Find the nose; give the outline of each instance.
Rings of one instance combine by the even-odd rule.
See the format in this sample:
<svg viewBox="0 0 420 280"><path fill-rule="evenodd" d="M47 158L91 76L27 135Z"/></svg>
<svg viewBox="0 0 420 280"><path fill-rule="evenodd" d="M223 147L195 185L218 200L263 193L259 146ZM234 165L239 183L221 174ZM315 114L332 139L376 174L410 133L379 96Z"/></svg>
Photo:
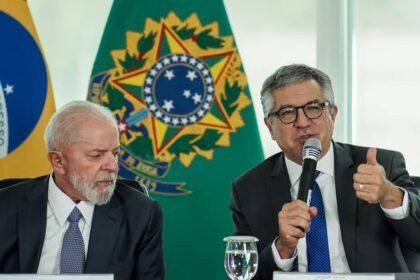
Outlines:
<svg viewBox="0 0 420 280"><path fill-rule="evenodd" d="M299 108L298 110L297 108L297 114L296 119L294 123L295 126L300 128L309 126L310 124L310 120L305 114L303 110L303 108Z"/></svg>
<svg viewBox="0 0 420 280"><path fill-rule="evenodd" d="M110 172L117 173L118 171L118 155L115 155L111 153L109 153L105 158L102 168Z"/></svg>

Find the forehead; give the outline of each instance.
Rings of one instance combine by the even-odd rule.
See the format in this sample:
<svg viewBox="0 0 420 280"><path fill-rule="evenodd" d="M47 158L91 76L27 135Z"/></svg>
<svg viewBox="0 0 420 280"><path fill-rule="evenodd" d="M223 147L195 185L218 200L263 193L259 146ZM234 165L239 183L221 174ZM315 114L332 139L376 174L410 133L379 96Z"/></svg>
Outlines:
<svg viewBox="0 0 420 280"><path fill-rule="evenodd" d="M316 81L312 80L308 80L303 82L289 85L273 90L273 95L276 107L287 105L302 105L314 99L323 100L323 96L321 88Z"/></svg>
<svg viewBox="0 0 420 280"><path fill-rule="evenodd" d="M81 144L90 145L94 146L98 148L104 148L113 146L118 145L119 141L119 134L116 126L105 120L95 117L87 117L79 123L78 139L76 139L76 143Z"/></svg>

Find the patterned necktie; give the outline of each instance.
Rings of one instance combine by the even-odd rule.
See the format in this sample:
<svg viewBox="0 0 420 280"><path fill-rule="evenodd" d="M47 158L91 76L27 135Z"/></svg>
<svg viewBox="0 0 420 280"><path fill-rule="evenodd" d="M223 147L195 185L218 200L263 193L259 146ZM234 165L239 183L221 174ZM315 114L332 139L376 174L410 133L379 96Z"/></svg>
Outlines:
<svg viewBox="0 0 420 280"><path fill-rule="evenodd" d="M84 261L85 255L84 244L82 236L79 228L78 223L82 215L76 206L69 215L68 220L70 223L68 228L64 236L62 246L61 255L60 270L60 274L66 274L75 273L79 274L84 272Z"/></svg>
<svg viewBox="0 0 420 280"><path fill-rule="evenodd" d="M310 206L316 207L318 211L317 216L313 218L310 227L310 231L306 235L307 246L308 266L308 272L331 272L329 253L328 239L324 207L322 197L322 195L318 184L315 180L312 188ZM316 171L315 178L317 178L320 173L319 171Z"/></svg>

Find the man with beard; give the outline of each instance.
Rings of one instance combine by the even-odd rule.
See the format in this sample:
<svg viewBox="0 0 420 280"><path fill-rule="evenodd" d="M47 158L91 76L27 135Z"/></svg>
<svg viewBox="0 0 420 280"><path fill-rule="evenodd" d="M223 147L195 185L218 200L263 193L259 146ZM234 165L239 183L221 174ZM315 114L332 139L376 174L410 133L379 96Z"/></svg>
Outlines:
<svg viewBox="0 0 420 280"><path fill-rule="evenodd" d="M53 169L50 175L28 180L0 191L0 273L27 273L50 274L87 273L112 273L116 279L138 279L147 280L164 279L164 269L162 247L162 217L160 208L156 202L134 189L123 184L116 180L118 169L118 155L120 150L119 133L115 118L107 108L85 101L73 101L63 107L54 114L45 131L45 139L48 157Z"/></svg>

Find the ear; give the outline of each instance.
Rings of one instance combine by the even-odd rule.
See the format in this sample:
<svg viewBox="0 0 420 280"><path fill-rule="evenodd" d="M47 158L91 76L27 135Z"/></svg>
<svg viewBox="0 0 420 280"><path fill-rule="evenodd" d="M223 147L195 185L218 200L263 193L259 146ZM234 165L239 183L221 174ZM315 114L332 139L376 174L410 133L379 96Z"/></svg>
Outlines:
<svg viewBox="0 0 420 280"><path fill-rule="evenodd" d="M331 109L330 114L333 122L335 122L335 119L337 115L338 112L338 108L335 104Z"/></svg>
<svg viewBox="0 0 420 280"><path fill-rule="evenodd" d="M53 168L54 172L60 175L64 175L66 172L66 167L65 169L66 162L64 161L66 161L62 153L63 152L51 151L47 154L48 159L50 162Z"/></svg>
<svg viewBox="0 0 420 280"><path fill-rule="evenodd" d="M272 125L272 124L269 118L264 118L264 120L265 124L269 131L272 139L273 141L274 139Z"/></svg>

